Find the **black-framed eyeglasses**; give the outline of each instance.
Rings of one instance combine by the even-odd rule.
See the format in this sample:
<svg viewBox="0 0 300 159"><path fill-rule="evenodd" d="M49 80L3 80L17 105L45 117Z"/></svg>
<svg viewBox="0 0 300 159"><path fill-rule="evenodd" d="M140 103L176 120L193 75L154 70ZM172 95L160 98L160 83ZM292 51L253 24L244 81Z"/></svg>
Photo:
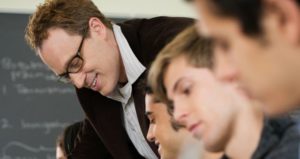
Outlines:
<svg viewBox="0 0 300 159"><path fill-rule="evenodd" d="M84 62L83 57L82 59L81 54L80 52L85 38L83 37L85 36L83 36L80 44L75 56L72 57L69 61L67 65L67 67L66 72L58 75L58 81L65 83L70 83L71 81L69 74L72 73L77 73L82 69Z"/></svg>

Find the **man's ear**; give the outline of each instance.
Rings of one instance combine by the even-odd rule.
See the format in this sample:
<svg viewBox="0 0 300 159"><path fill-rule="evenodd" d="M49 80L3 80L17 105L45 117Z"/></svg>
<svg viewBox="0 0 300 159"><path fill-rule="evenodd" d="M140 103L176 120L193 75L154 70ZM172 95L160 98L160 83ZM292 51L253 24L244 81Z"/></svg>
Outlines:
<svg viewBox="0 0 300 159"><path fill-rule="evenodd" d="M264 0L264 7L263 12L265 15L269 15L276 20L275 25L277 29L290 43L299 44L300 40L300 12L299 7L296 1L297 0Z"/></svg>
<svg viewBox="0 0 300 159"><path fill-rule="evenodd" d="M103 39L107 38L107 27L103 24L101 20L96 17L91 17L89 20L89 29L91 36L94 35L101 35L99 36Z"/></svg>

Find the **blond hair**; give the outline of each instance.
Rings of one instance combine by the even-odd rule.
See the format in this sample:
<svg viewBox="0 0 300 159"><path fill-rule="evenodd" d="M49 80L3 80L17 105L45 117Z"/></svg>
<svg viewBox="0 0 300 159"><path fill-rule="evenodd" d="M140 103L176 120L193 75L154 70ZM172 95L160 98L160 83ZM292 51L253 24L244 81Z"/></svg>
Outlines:
<svg viewBox="0 0 300 159"><path fill-rule="evenodd" d="M164 76L168 67L172 61L174 59L181 56L185 57L189 64L195 67L205 67L212 68L212 55L213 45L212 41L199 36L195 26L191 26L183 31L179 34L167 45L166 45L158 55L155 60L152 64L150 69L148 73L148 79L147 77L148 84L152 89L155 96L161 101L165 103L169 106L166 91L164 84Z"/></svg>

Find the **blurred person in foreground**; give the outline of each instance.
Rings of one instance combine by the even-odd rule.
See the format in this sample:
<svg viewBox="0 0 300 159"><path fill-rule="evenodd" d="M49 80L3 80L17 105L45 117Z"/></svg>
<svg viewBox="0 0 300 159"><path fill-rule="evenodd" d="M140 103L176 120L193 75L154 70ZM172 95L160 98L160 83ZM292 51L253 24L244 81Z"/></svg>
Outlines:
<svg viewBox="0 0 300 159"><path fill-rule="evenodd" d="M208 37L214 40L216 44L222 51L216 52L215 56L219 56L218 59L225 58L224 60L232 64L232 68L235 76L231 76L239 81L244 90L250 95L264 103L263 108L267 115L275 116L292 112L300 106L300 48L300 0L193 0L197 9L199 17L202 21L198 23L198 28L202 36ZM220 62L217 59L216 64Z"/></svg>
<svg viewBox="0 0 300 159"><path fill-rule="evenodd" d="M222 158L245 158L262 159L264 158L297 159L299 155L299 144L300 138L295 126L295 122L288 116L279 117L274 119L264 118L260 103L255 100L240 88L236 79L221 78L223 71L227 71L228 67L222 70L218 70L219 66L214 65L213 56L213 52L222 51L218 46L214 47L214 41L197 36L196 27L191 27L180 34L162 50L152 65L148 77L148 81L154 92L155 96L159 97L159 100L164 101L170 107L174 109L174 117L177 122L185 126L196 138L201 139L207 151L216 152L224 151L225 155ZM214 66L218 68L213 69Z"/></svg>

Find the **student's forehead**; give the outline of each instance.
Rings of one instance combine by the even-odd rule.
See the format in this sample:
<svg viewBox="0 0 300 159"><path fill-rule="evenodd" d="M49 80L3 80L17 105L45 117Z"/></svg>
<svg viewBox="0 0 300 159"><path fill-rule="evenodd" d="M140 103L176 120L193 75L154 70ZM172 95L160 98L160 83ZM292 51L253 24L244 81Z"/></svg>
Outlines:
<svg viewBox="0 0 300 159"><path fill-rule="evenodd" d="M146 103L145 107L146 111L146 113L150 114L148 113L152 114L153 112L153 98L151 94L146 94L145 99Z"/></svg>
<svg viewBox="0 0 300 159"><path fill-rule="evenodd" d="M168 67L164 76L164 85L166 86L167 90L167 94L170 98L170 96L173 92L173 89L176 83L182 78L186 76L187 72L191 71L190 70L190 66L187 63L186 57L182 56L181 56L172 60L172 61Z"/></svg>
<svg viewBox="0 0 300 159"><path fill-rule="evenodd" d="M145 109L153 115L158 115L164 113L165 110L163 109L166 109L166 105L165 107L164 103L157 102L152 102L151 104L147 105L147 108Z"/></svg>

